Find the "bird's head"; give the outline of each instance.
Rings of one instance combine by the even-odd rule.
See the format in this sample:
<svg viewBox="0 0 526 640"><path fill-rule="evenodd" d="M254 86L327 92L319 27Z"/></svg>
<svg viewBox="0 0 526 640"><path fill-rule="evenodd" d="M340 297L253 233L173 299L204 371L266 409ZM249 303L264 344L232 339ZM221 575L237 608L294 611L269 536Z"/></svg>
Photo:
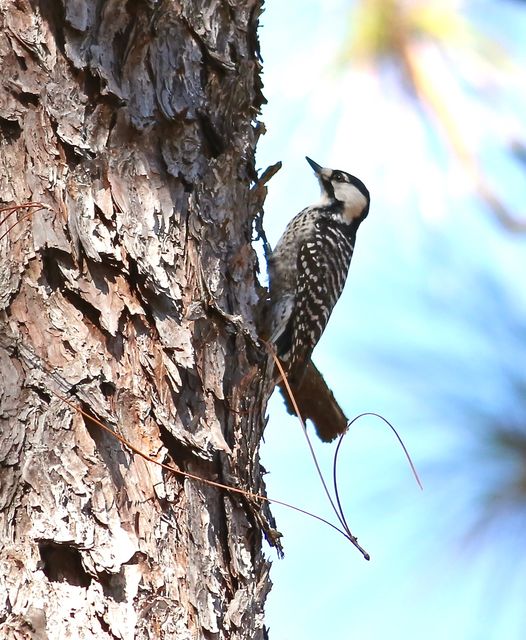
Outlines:
<svg viewBox="0 0 526 640"><path fill-rule="evenodd" d="M314 171L319 181L322 195L322 204L329 204L335 201L340 201L343 205L343 216L346 222L350 223L354 221L361 221L368 215L370 200L370 195L368 190L360 179L346 172L322 167L307 156L306 159Z"/></svg>

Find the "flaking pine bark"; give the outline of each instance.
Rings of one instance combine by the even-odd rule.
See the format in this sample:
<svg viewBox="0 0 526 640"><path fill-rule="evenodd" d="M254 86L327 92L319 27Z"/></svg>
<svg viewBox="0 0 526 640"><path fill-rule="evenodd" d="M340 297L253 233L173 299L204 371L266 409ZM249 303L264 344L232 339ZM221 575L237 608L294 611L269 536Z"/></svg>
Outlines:
<svg viewBox="0 0 526 640"><path fill-rule="evenodd" d="M265 189L255 188L254 152L260 128L256 120L262 100L256 31L261 0L61 1L0 1L0 206L37 202L42 206L15 212L0 228L0 236L13 221L20 220L0 241L0 638L96 639L264 639L263 606L269 587L269 566L262 553L262 535L273 531L269 509L240 496L171 473L135 455L88 417L99 419L152 458L208 479L264 492L258 455L268 389L264 388L265 353L257 343L255 328L258 302L257 263L251 244L252 223L261 207Z"/></svg>

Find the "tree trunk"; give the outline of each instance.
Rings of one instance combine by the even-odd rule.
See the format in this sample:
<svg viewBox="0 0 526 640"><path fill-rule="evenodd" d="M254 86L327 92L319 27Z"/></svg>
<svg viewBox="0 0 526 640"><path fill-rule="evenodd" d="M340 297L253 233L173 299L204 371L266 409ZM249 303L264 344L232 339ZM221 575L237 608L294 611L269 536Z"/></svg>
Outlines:
<svg viewBox="0 0 526 640"><path fill-rule="evenodd" d="M136 638L266 638L262 612L269 585L269 564L262 555L262 532L272 539L272 518L266 507L253 500L167 471L133 454L86 415L94 416L149 456L201 477L258 492L264 491L258 454L268 389L264 374L266 358L255 333L258 300L257 261L251 246L252 224L265 196L255 184L254 152L259 130L256 120L262 100L256 32L261 0L66 0L58 1L0 0L0 197L4 206L34 201L44 207L17 211L0 225L0 237L17 218L19 222L0 241L0 637L45 639Z"/></svg>

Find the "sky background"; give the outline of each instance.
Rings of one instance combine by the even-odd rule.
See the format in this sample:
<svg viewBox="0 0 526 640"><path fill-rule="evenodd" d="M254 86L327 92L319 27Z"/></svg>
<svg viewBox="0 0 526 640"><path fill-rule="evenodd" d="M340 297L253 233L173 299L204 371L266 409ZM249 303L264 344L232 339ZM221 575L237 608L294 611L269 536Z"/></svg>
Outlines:
<svg viewBox="0 0 526 640"><path fill-rule="evenodd" d="M526 637L525 517L514 509L485 527L479 522L482 502L496 484L513 475L521 461L498 455L482 436L500 419L526 425L526 306L525 267L526 235L514 235L501 228L485 205L473 196L465 170L389 71L380 78L367 70L336 63L348 36L350 2L342 0L267 0L260 30L267 104L262 117L268 132L259 143L257 159L259 169L283 160L283 169L271 180L265 207L265 229L273 246L294 214L319 198L319 188L304 155L323 165L355 173L367 184L372 196L370 214L360 228L346 288L313 357L349 417L368 410L380 413L395 425L410 452L425 487L421 492L393 435L380 421L369 417L357 422L344 442L340 463L340 489L350 527L372 558L368 563L343 537L314 520L275 505L278 529L284 534L285 559L279 561L271 549L273 589L266 604L271 640L336 638L458 640L512 640ZM502 141L515 136L526 138L526 99L504 75L499 86L482 86L485 99L481 102L469 91L450 92L458 117L502 198L526 217L526 182L524 169L502 151ZM298 423L284 412L280 395L271 400L262 456L269 496L293 503L332 520ZM493 0L466 3L466 15L510 49L518 66L526 64L526 4ZM322 464L330 476L334 447L313 440Z"/></svg>

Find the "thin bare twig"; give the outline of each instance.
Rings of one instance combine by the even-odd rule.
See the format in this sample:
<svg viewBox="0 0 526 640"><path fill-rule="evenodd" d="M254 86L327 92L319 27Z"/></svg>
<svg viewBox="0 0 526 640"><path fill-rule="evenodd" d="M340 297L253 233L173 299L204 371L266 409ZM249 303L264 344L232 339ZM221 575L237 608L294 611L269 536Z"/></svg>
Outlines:
<svg viewBox="0 0 526 640"><path fill-rule="evenodd" d="M370 556L368 552L359 545L357 537L353 535L348 525L342 510L341 505L337 497L338 509L326 483L305 425L300 413L297 403L288 381L286 374L280 361L271 345L267 344L268 348L277 367L293 406L306 438L311 455L319 478L326 495L334 513L338 519L343 529L341 529L335 525L331 525L338 531L356 547L366 560L370 560ZM340 439L341 440L345 434L343 434Z"/></svg>
<svg viewBox="0 0 526 640"><path fill-rule="evenodd" d="M163 469L179 476L230 492L239 494L256 501L280 505L322 522L340 533L344 533L332 523L324 518L292 504L243 489L204 478L200 476L178 469L171 465L159 461L145 453L131 443L125 438L106 425L95 417L84 410L78 407L72 402L47 386L48 391L75 411L92 422L98 427L112 436L132 452L148 462L158 465Z"/></svg>
<svg viewBox="0 0 526 640"><path fill-rule="evenodd" d="M52 210L49 206L39 202L29 202L23 204L0 208L0 213L8 212L3 219L0 219L0 225L7 222L7 221L12 214L22 209L32 209L23 215L7 228L0 236L1 241L11 230L25 219L29 217L38 210L43 209Z"/></svg>

